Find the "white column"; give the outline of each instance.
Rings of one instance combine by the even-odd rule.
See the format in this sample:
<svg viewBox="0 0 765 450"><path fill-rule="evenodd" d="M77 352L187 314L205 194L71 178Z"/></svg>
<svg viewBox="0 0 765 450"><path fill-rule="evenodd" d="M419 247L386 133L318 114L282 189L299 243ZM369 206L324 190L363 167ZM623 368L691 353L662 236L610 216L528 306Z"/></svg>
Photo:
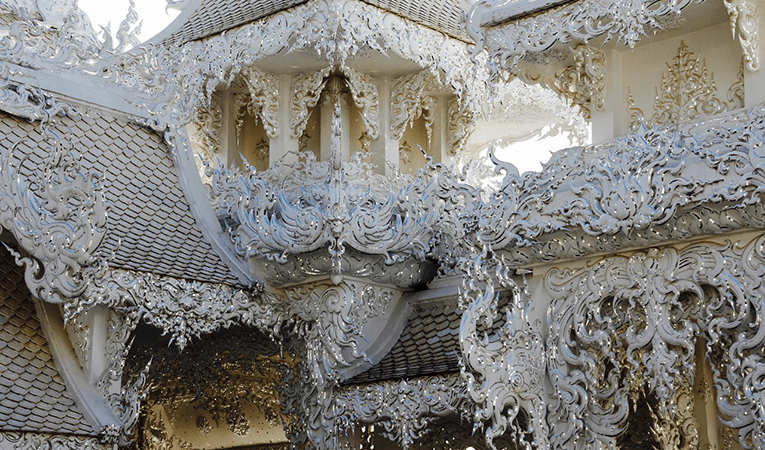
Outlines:
<svg viewBox="0 0 765 450"><path fill-rule="evenodd" d="M378 138L372 141L370 146L371 156L371 162L375 164L379 173L383 173L390 175L386 160L396 168L399 166L399 143L394 137L390 126L391 116L391 97L392 82L391 78L386 76L378 79L379 111L380 129Z"/></svg>
<svg viewBox="0 0 765 450"><path fill-rule="evenodd" d="M599 111L591 111L592 144L599 144L613 140L617 136L627 134L627 117L626 100L623 88L622 81L621 53L614 49L604 49L606 56L606 66L605 101L603 109Z"/></svg>
<svg viewBox="0 0 765 450"><path fill-rule="evenodd" d="M291 163L297 161L297 153L299 149L299 138L293 138L289 125L290 119L291 103L292 76L284 74L279 76L279 115L277 137L270 139L269 152L269 163L272 167L276 162L281 160L284 163Z"/></svg>

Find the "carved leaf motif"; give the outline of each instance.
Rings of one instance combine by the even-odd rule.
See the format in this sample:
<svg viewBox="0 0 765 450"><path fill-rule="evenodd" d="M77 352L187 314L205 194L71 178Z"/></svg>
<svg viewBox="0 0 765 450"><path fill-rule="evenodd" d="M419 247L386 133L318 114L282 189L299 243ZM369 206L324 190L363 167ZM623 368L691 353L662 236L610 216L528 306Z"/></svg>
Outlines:
<svg viewBox="0 0 765 450"><path fill-rule="evenodd" d="M343 72L347 78L347 84L355 104L360 110L362 119L366 128L366 133L370 139L377 139L379 132L379 96L375 79L372 77L349 68L345 67Z"/></svg>
<svg viewBox="0 0 765 450"><path fill-rule="evenodd" d="M541 334L528 322L527 315L531 302L522 303L520 287L509 277L509 268L492 256L484 249L483 253L475 258L465 273L460 298L460 303L463 313L460 329L460 344L462 355L461 376L467 380L467 392L477 407L474 420L477 427L484 423L487 446L496 449L494 441L512 428L522 440L522 445L529 445L523 439L522 430L517 429L516 421L523 409L530 421L529 427L532 431L535 444L541 448L547 448L547 426L545 422L543 383L545 376L544 351ZM509 304L505 306L506 322L495 329L495 321L501 317L498 306L501 290L510 295ZM495 283L488 271L490 267L496 268L496 276L499 289L495 291Z"/></svg>
<svg viewBox="0 0 765 450"><path fill-rule="evenodd" d="M762 388L758 381L760 370L750 371L750 364L760 364L765 356L765 332L759 315L763 313L761 276L765 273L764 237L760 236L744 246L730 246L702 243L689 246L679 251L671 248L606 258L596 264L577 271L550 271L546 278L546 287L553 297L548 316L548 365L555 390L560 393L548 416L554 448L578 448L600 441L607 446L623 428L631 406L644 387L657 398L654 432L661 443L677 445L680 439L691 447L698 441L698 432L692 417L690 400L696 357L694 350L696 339L703 334L707 344L707 357L712 363L719 411L725 424L739 430L740 443L747 449L762 446L761 435L765 417L760 409Z"/></svg>
<svg viewBox="0 0 765 450"><path fill-rule="evenodd" d="M309 108L316 106L319 100L331 68L327 67L311 74L302 74L297 77L293 83L291 97L290 123L291 135L294 139L302 136L310 116Z"/></svg>
<svg viewBox="0 0 765 450"><path fill-rule="evenodd" d="M479 31L483 23L488 19L497 22L501 16L503 7L513 9L514 3L494 5L487 1L476 3L469 14L470 23L468 29L473 31L477 41L488 49L491 68L495 75L512 68L525 53L537 53L548 49L557 42L589 41L598 36L605 35L605 42L615 38L620 43L633 47L636 42L647 33L648 27L661 27L656 19L669 15L679 15L681 9L690 4L690 0L666 0L654 3L643 0L625 2L617 0L585 0L561 5L538 14L531 15L490 28L485 32Z"/></svg>
<svg viewBox="0 0 765 450"><path fill-rule="evenodd" d="M17 142L11 149L0 149L0 226L10 231L21 246L32 258L22 258L16 253L16 263L25 265L25 280L32 293L49 302L72 304L74 298L82 293L103 262L97 251L105 236L107 203L104 199L100 177L94 173L82 173L78 157L71 144L50 130L47 121L49 115L69 110L69 106L59 105L53 98L29 96L29 90L20 88L11 96L21 109L36 117L42 114L47 120L39 126L47 140L43 145L49 146L49 155L42 167L28 178L21 176L14 154L24 141Z"/></svg>
<svg viewBox="0 0 765 450"><path fill-rule="evenodd" d="M250 93L250 100L268 135L272 139L277 137L278 133L278 120L279 108L278 95L279 89L278 84L278 80L275 76L251 67L243 71L244 80Z"/></svg>

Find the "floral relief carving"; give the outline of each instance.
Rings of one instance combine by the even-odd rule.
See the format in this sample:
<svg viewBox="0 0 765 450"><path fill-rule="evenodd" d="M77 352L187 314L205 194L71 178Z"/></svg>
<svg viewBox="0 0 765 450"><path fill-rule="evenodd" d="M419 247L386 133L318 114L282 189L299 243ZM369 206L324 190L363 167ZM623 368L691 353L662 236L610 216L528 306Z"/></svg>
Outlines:
<svg viewBox="0 0 765 450"><path fill-rule="evenodd" d="M728 89L728 102L724 101L717 96L717 88L713 78L707 71L706 63L688 49L686 44L682 42L672 64L667 63L668 73L662 75L661 85L657 90L653 114L647 122L644 120L643 113L640 109L635 107L630 93L627 103L629 127L633 131L637 130L642 124L651 125L667 125L696 120L709 116L744 107L743 86L743 67L739 72L737 81Z"/></svg>
<svg viewBox="0 0 765 450"><path fill-rule="evenodd" d="M467 416L472 408L469 404L464 381L455 375L444 375L432 377L397 381L387 381L361 386L351 386L338 388L335 392L333 412L338 423L342 424L337 431L342 432L344 427L356 426L362 423L382 426L381 434L405 449L409 448L426 433L433 422L440 417L452 415L462 415Z"/></svg>
<svg viewBox="0 0 765 450"><path fill-rule="evenodd" d="M759 107L673 128L644 128L608 144L571 149L556 153L540 172L520 175L510 166L500 163L498 169L506 172L495 202L482 204L478 222L483 243L490 244L495 251L506 249L505 256L516 263L585 255L597 248L602 251L619 249L628 239L631 245L650 245L654 242L740 227L745 223L759 227L759 191L765 180L751 170L763 163L758 146L765 137L760 121L764 111ZM711 201L727 201L741 206L736 211L702 206ZM568 191L575 193L574 197L556 195ZM703 205L692 210L686 209L691 205ZM584 233L569 232L580 228Z"/></svg>
<svg viewBox="0 0 765 450"><path fill-rule="evenodd" d="M665 0L655 3L644 0L634 1L626 4L617 0L586 0L557 5L541 14L528 15L484 30L486 22L502 22L502 6L513 9L513 3L496 5L489 1L482 1L475 4L468 13L468 31L478 44L477 49L487 48L492 72L496 75L503 71L512 69L525 54L542 52L557 42L589 41L598 36L605 35L605 42L614 39L619 43L632 47L652 28L661 28L660 18L667 16L677 16L684 7L691 3L690 0Z"/></svg>
<svg viewBox="0 0 765 450"><path fill-rule="evenodd" d="M550 409L548 418L554 448L576 448L599 441L606 445L620 433L638 392L645 386L657 399L655 434L658 441L677 446L682 442L690 449L698 442L698 432L692 416L692 389L696 366L694 348L696 340L703 335L707 343L706 356L712 363L718 406L723 424L739 430L740 443L746 448L760 447L765 419L761 413L762 391L744 366L764 358L762 324L755 319L762 311L759 274L765 264L762 236L751 241L736 246L701 243L680 249L666 248L607 258L580 270L551 270L546 277L546 286L553 298L548 315L548 365L555 391L562 393ZM747 333L737 333L743 327L750 327ZM746 393L738 397L733 391Z"/></svg>
<svg viewBox="0 0 765 450"><path fill-rule="evenodd" d="M748 0L725 0L724 4L729 15L731 30L734 39L737 38L742 49L747 70L754 72L759 69L759 28L758 24L759 16L759 11L756 3Z"/></svg>
<svg viewBox="0 0 765 450"><path fill-rule="evenodd" d="M429 73L422 71L410 75L406 75L396 79L391 92L391 113L390 126L394 139L401 140L407 126L411 126L413 121L424 114L431 127L427 128L431 131L433 118L430 111L435 105L435 99L431 96L422 96L426 90L439 90Z"/></svg>
<svg viewBox="0 0 765 450"><path fill-rule="evenodd" d="M114 445L101 443L97 438L65 435L51 435L39 433L27 432L0 432L0 445L7 443L12 445L15 450L35 450L43 448L53 450L66 450L75 448L85 450L105 450L112 449Z"/></svg>
<svg viewBox="0 0 765 450"><path fill-rule="evenodd" d="M28 177L21 174L20 163L15 159L26 142L22 139L9 149L0 149L0 227L11 232L16 240L29 256L25 258L13 251L17 264L25 266L25 281L31 292L36 296L48 302L72 304L86 288L89 280L99 271L103 261L98 249L105 236L107 204L104 198L100 177L95 173L84 173L81 168L78 155L70 142L50 129L50 121L56 113L76 114L71 108L42 93L34 94L27 88L19 88L4 91L0 107L8 107L11 112L24 112L29 119L41 117L40 130L46 140L41 144L48 149L48 156L42 166Z"/></svg>
<svg viewBox="0 0 765 450"><path fill-rule="evenodd" d="M310 115L309 109L316 106L320 98L330 72L331 67L327 67L310 74L302 74L296 77L292 86L291 99L290 122L291 136L294 138L302 137Z"/></svg>
<svg viewBox="0 0 765 450"><path fill-rule="evenodd" d="M458 98L453 98L448 104L448 137L449 135L448 150L449 154L456 155L465 150L469 138L476 126L477 119L477 115L473 112L462 109Z"/></svg>
<svg viewBox="0 0 765 450"><path fill-rule="evenodd" d="M359 109L366 128L365 132L369 138L373 140L378 138L379 132L379 96L375 79L368 75L356 71L348 67L342 69L347 81L347 84L354 102Z"/></svg>
<svg viewBox="0 0 765 450"><path fill-rule="evenodd" d="M589 119L593 111L598 111L603 109L605 102L605 88L606 60L604 52L596 48L584 44L580 44L573 48L574 65L565 69L555 77L554 87L576 105L580 106L584 116Z"/></svg>
<svg viewBox="0 0 765 450"><path fill-rule="evenodd" d="M195 142L205 151L207 158L211 158L221 150L222 130L222 109L220 104L216 97L212 97L208 107L202 106L198 107L195 113L194 120L195 133L191 137L192 142ZM241 127L239 121L239 117L237 114L237 125L236 129L238 138L241 131Z"/></svg>
<svg viewBox="0 0 765 450"><path fill-rule="evenodd" d="M495 449L494 441L510 431L520 439L522 445L532 445L539 448L547 448L547 427L543 383L545 376L545 355L541 333L529 322L528 313L532 301L523 299L520 288L510 276L510 268L485 248L482 254L473 259L473 264L467 266L460 297L460 306L463 312L460 330L460 346L462 354L461 375L467 382L467 393L476 405L474 420L476 425L484 425L486 442L490 448ZM506 321L495 329L495 321L500 320L499 301L503 290L510 298L505 306ZM532 431L534 442L525 442L524 429L518 425L519 415L523 412L528 419L528 429ZM489 270L495 268L497 288Z"/></svg>
<svg viewBox="0 0 765 450"><path fill-rule="evenodd" d="M279 104L278 99L279 87L278 80L275 76L259 70L253 67L249 67L242 72L243 77L250 94L250 101L247 107L248 112L260 119L269 137L273 139L278 135L278 124ZM239 112L237 113L237 122L239 122ZM238 104L237 111L240 109Z"/></svg>

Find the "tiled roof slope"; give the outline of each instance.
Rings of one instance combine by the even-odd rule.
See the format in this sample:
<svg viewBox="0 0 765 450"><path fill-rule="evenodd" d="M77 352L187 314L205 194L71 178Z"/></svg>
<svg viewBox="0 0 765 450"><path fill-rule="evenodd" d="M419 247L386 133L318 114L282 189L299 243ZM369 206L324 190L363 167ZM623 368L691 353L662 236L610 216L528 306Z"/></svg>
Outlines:
<svg viewBox="0 0 765 450"><path fill-rule="evenodd" d="M220 33L224 31L259 19L263 17L305 2L307 0L262 0L258 1L246 0L205 0L178 31L166 38L162 43L168 46L178 45Z"/></svg>
<svg viewBox="0 0 765 450"><path fill-rule="evenodd" d="M428 306L415 308L399 340L379 363L368 370L350 379L347 383L358 383L421 376L439 373L457 371L458 367L460 315L454 303L448 302Z"/></svg>
<svg viewBox="0 0 765 450"><path fill-rule="evenodd" d="M204 38L264 17L306 2L306 0L205 0L184 24L179 29L163 40L164 45L170 46ZM364 0L365 2L462 39L467 39L461 15L462 11L460 0Z"/></svg>
<svg viewBox="0 0 765 450"><path fill-rule="evenodd" d="M111 266L186 279L233 284L239 283L204 239L196 224L180 186L173 160L162 137L151 130L108 116L84 116L77 119L59 118L55 127L57 132L71 140L75 150L82 155L81 163L84 171L103 174L106 199L114 204L108 214L106 239L101 248L107 253L116 251ZM50 147L41 144L43 138L38 125L6 114L0 114L0 146L7 148L22 140L17 150L27 156L23 168L25 174L42 165Z"/></svg>
<svg viewBox="0 0 765 450"><path fill-rule="evenodd" d="M66 391L65 386L57 371L45 338L29 291L24 283L23 270L15 265L12 256L0 245L0 431L15 431L69 434L93 436L94 432L84 419L73 400Z"/></svg>

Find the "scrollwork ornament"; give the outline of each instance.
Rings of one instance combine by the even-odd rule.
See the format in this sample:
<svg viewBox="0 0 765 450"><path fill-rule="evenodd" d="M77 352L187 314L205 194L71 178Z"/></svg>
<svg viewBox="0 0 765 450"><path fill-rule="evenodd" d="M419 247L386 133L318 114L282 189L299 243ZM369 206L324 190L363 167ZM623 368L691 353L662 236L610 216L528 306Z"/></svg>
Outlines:
<svg viewBox="0 0 765 450"><path fill-rule="evenodd" d="M95 173L83 173L78 156L69 142L50 130L47 121L53 118L49 115L71 110L67 106L59 105L50 97L31 97L43 102L31 101L30 117L42 116L47 120L40 125L49 153L42 167L27 177L21 176L19 164L15 162L15 155L24 144L23 140L16 143L11 149L0 149L0 227L10 231L29 257L23 257L14 251L16 262L25 266L25 281L33 294L49 302L72 304L77 296L83 293L91 279L100 271L105 261L97 250L105 238L107 207L99 175ZM29 91L16 89L16 93ZM18 100L25 99L23 94Z"/></svg>
<svg viewBox="0 0 765 450"><path fill-rule="evenodd" d="M662 28L657 18L669 15L679 15L682 8L690 4L691 0L666 0L647 6L649 2L645 0L624 3L617 0L585 0L553 7L539 14L527 15L500 25L489 27L486 31L482 30L484 24L490 17L494 23L502 21L502 7L506 5L511 11L515 5L511 2L495 7L488 1L477 2L468 14L469 20L468 29L488 51L491 69L495 76L513 68L526 53L537 53L548 49L557 42L589 41L598 36L605 35L605 41L615 39L619 43L633 47L650 28Z"/></svg>
<svg viewBox="0 0 765 450"><path fill-rule="evenodd" d="M290 124L291 136L294 138L302 137L310 115L309 109L317 105L324 87L326 83L326 79L329 75L331 67L327 67L310 74L302 74L296 77L292 85L290 117Z"/></svg>
<svg viewBox="0 0 765 450"><path fill-rule="evenodd" d="M758 23L759 17L759 10L757 6L754 2L747 0L725 0L724 3L730 18L730 25L733 38L738 40L743 52L747 70L755 73L759 68L759 28Z"/></svg>
<svg viewBox="0 0 765 450"><path fill-rule="evenodd" d="M643 387L656 398L657 408L654 412L656 439L668 445L683 442L691 448L698 442L698 430L693 418L692 391L696 356L694 349L698 338L703 336L707 344L705 357L711 361L718 410L723 424L739 431L739 441L746 448L761 448L765 419L762 410L762 370L757 369L765 358L763 325L760 318L763 313L761 276L765 271L764 237L760 236L750 241L725 245L706 243L694 244L681 249L665 248L606 258L582 269L548 272L545 283L553 298L548 314L548 365L555 390L560 393L548 412L553 448L581 447L598 441L607 445L622 431L632 403Z"/></svg>
<svg viewBox="0 0 765 450"><path fill-rule="evenodd" d="M463 311L460 329L461 375L467 382L467 392L476 405L474 420L475 429L484 424L486 443L490 448L495 449L494 440L510 430L526 445L530 444L540 448L547 448L548 431L547 427L543 384L545 376L545 353L541 333L529 322L528 311L532 302L523 298L521 289L510 276L510 269L488 249L484 249L467 267L460 295L460 307ZM506 322L495 329L494 323L500 318L499 303L502 290L510 297L505 308ZM522 410L527 418L534 442L525 442L526 437L518 422ZM489 334L494 334L497 339L493 339Z"/></svg>
<svg viewBox="0 0 765 450"><path fill-rule="evenodd" d="M572 101L576 105L580 106L584 116L589 119L593 111L599 111L603 109L605 102L605 92L606 59L603 51L585 44L580 44L572 49L574 60L574 65L567 68L557 75L554 84L557 90Z"/></svg>
<svg viewBox="0 0 765 450"><path fill-rule="evenodd" d="M456 375L444 375L432 377L398 381L388 381L362 386L339 387L334 393L334 409L335 419L341 429L366 424L378 425L382 427L382 435L407 449L427 432L433 421L441 417L456 415L468 416L472 408L469 404L464 380Z"/></svg>
<svg viewBox="0 0 765 450"><path fill-rule="evenodd" d="M254 297L246 291L228 286L184 280L152 274L146 274L123 270L111 270L91 283L79 304L79 310L68 311L68 316L72 316L95 305L103 305L123 311L135 320L141 320L163 331L182 351L190 339L238 324L254 326L269 334L278 334L278 327L283 319L277 301L267 293Z"/></svg>
<svg viewBox="0 0 765 450"><path fill-rule="evenodd" d="M278 80L275 76L251 67L244 70L242 75L250 93L250 100L269 137L273 139L278 136L278 122L279 106L278 97L279 87Z"/></svg>
<svg viewBox="0 0 765 450"><path fill-rule="evenodd" d="M79 449L86 450L107 450L113 448L113 444L99 442L98 438L77 436L40 434L29 432L0 432L0 445L7 443L13 445L14 450L36 450L40 449L59 450Z"/></svg>
<svg viewBox="0 0 765 450"><path fill-rule="evenodd" d="M363 74L348 67L344 67L342 70L347 80L347 84L354 102L359 109L366 128L366 133L372 140L377 139L379 132L379 96L375 79L369 75Z"/></svg>

